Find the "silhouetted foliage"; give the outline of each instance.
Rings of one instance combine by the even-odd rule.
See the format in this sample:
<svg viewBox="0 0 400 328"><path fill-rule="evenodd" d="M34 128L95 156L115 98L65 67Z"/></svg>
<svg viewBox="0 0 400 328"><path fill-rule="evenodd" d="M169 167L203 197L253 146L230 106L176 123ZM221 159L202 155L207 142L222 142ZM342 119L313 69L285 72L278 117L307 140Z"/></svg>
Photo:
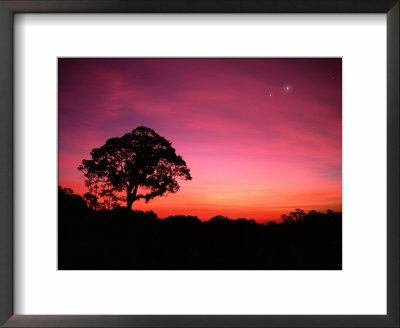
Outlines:
<svg viewBox="0 0 400 328"><path fill-rule="evenodd" d="M290 212L290 216L297 222L301 221L305 215L305 212L302 210L298 208L296 209L294 210L296 211Z"/></svg>
<svg viewBox="0 0 400 328"><path fill-rule="evenodd" d="M98 206L98 197L95 195L88 192L84 194L83 197L88 207L89 207L94 210L97 210Z"/></svg>
<svg viewBox="0 0 400 328"><path fill-rule="evenodd" d="M76 194L74 194L72 189L70 188L64 188L60 185L58 188L58 199L59 211L68 212L79 212L87 210L87 207L85 202L82 198L82 197Z"/></svg>
<svg viewBox="0 0 400 328"><path fill-rule="evenodd" d="M164 221L165 222L171 223L188 224L200 224L201 222L199 218L194 216L189 216L180 215L176 216L170 216L165 218Z"/></svg>
<svg viewBox="0 0 400 328"><path fill-rule="evenodd" d="M84 173L89 193L97 198L104 199L100 208L110 209L118 205L122 201L126 201L126 206L130 209L136 200L143 199L147 202L155 197L177 192L180 188L176 179L191 180L190 171L181 156L177 155L175 149L171 146L171 142L167 140L148 127L141 126L124 135L107 140L105 144L99 148L94 148L91 152L91 160L84 159L78 169ZM96 208L101 204L97 203Z"/></svg>
<svg viewBox="0 0 400 328"><path fill-rule="evenodd" d="M293 211L288 214L290 215L282 214L281 216L282 222L286 224L292 224L297 223L303 220L305 213L304 211L298 208Z"/></svg>
<svg viewBox="0 0 400 328"><path fill-rule="evenodd" d="M209 222L214 223L225 223L231 220L227 217L220 215L218 215L213 217L209 220Z"/></svg>
<svg viewBox="0 0 400 328"><path fill-rule="evenodd" d="M194 216L177 215L161 219L153 212L133 211L124 207L117 207L110 210L106 209L93 210L91 206L88 207L82 197L74 194L71 189L59 187L59 212L58 265L59 269L81 270L86 269L110 270L129 269L198 269L247 269L302 270L321 269L340 270L342 266L342 214L329 210L326 214L312 210L307 214L298 208L286 216L290 218L290 225L285 220L280 223L270 221L266 224L259 224L251 219L239 218L235 220L220 215L203 222Z"/></svg>

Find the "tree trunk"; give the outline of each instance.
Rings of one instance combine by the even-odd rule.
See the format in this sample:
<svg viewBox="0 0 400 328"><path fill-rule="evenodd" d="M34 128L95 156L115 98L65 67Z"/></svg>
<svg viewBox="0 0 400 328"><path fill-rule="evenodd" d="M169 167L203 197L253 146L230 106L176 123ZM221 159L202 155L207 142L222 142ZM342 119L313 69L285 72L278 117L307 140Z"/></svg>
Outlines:
<svg viewBox="0 0 400 328"><path fill-rule="evenodd" d="M138 187L136 184L136 186L130 185L127 189L127 207L128 209L132 209L132 205L136 198L136 195Z"/></svg>
<svg viewBox="0 0 400 328"><path fill-rule="evenodd" d="M134 200L134 198L132 194L128 193L127 196L127 207L128 209L132 209L132 205Z"/></svg>

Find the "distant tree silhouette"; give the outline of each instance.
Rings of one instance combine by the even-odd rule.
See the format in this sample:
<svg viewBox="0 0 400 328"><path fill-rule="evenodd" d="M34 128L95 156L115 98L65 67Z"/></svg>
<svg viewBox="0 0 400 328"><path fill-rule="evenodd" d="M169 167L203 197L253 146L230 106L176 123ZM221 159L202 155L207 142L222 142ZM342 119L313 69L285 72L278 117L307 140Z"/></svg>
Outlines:
<svg viewBox="0 0 400 328"><path fill-rule="evenodd" d="M96 210L98 207L98 199L95 195L88 192L83 195L83 199L84 199L88 207L93 208L91 209Z"/></svg>
<svg viewBox="0 0 400 328"><path fill-rule="evenodd" d="M158 134L153 129L143 126L139 126L130 133L107 140L105 144L99 148L94 148L90 153L92 158L88 160L84 159L78 169L83 172L86 179L86 185L93 196L103 198L103 208L109 208L115 206L118 201L126 201L127 208L131 209L133 204L136 200L143 199L147 202L155 197L177 192L180 188L176 179L191 180L190 171L182 157L176 154L175 149L171 146L171 142Z"/></svg>
<svg viewBox="0 0 400 328"><path fill-rule="evenodd" d="M298 208L291 212L290 211L289 215L283 214L282 213L281 218L284 224L285 223L290 224L302 221L305 215L305 212L302 210Z"/></svg>
<svg viewBox="0 0 400 328"><path fill-rule="evenodd" d="M232 220L227 217L222 215L219 215L215 216L209 219L209 223L210 222L214 223L227 222Z"/></svg>
<svg viewBox="0 0 400 328"><path fill-rule="evenodd" d="M298 208L296 209L294 210L296 211L290 212L290 216L292 216L296 222L303 220L303 219L305 215L305 214L304 210L302 210Z"/></svg>
<svg viewBox="0 0 400 328"><path fill-rule="evenodd" d="M103 200L103 202L101 208L104 209L111 209L117 206L118 206L119 197L116 195L112 189L103 189L99 194L99 195Z"/></svg>
<svg viewBox="0 0 400 328"><path fill-rule="evenodd" d="M75 194L71 188L63 188L62 186L58 186L58 199L59 211L66 212L79 212L83 210L87 209L87 207L83 198L79 195Z"/></svg>
<svg viewBox="0 0 400 328"><path fill-rule="evenodd" d="M58 186L58 188L59 194L66 195L74 195L74 193L72 189L70 188L63 188L62 186Z"/></svg>
<svg viewBox="0 0 400 328"><path fill-rule="evenodd" d="M178 215L176 216L169 216L164 219L164 222L168 222L178 224L200 224L201 222L199 218L195 216L190 216Z"/></svg>
<svg viewBox="0 0 400 328"><path fill-rule="evenodd" d="M333 210L329 209L327 210L327 214L331 216L334 215L335 212Z"/></svg>
<svg viewBox="0 0 400 328"><path fill-rule="evenodd" d="M287 224L291 224L296 222L295 221L293 217L289 215L285 214L283 214L279 217L281 217L283 223Z"/></svg>

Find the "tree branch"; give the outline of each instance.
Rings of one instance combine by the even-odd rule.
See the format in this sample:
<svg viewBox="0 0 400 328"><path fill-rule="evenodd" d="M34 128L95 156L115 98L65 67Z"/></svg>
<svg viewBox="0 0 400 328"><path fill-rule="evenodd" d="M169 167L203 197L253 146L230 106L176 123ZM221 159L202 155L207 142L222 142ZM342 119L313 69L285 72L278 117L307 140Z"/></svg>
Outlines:
<svg viewBox="0 0 400 328"><path fill-rule="evenodd" d="M158 191L147 193L149 194L143 194L145 195L139 194L140 195L135 195L134 200L141 199L145 199L147 203L150 199L151 199L157 196L161 196L164 192L159 190Z"/></svg>

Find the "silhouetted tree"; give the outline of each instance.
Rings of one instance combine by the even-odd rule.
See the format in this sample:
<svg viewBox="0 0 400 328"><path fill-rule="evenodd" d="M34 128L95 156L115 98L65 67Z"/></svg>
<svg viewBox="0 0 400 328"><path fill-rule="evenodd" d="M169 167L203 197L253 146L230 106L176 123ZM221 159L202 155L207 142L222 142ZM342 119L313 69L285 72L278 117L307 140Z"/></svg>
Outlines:
<svg viewBox="0 0 400 328"><path fill-rule="evenodd" d="M180 189L176 179L191 180L190 171L181 156L177 155L175 149L171 146L171 142L167 140L148 127L141 126L120 137L110 138L102 147L93 149L90 154L92 158L88 160L84 159L78 169L83 172L86 179L86 184L90 192L96 197L105 191L110 191L108 196L112 198L113 205L116 197L119 201L126 201L126 205L129 209L136 200L143 199L147 202L152 198L170 193L175 193Z"/></svg>
<svg viewBox="0 0 400 328"><path fill-rule="evenodd" d="M190 216L178 215L176 216L169 216L167 217L162 221L166 222L178 224L200 224L201 222L199 218L195 216Z"/></svg>
<svg viewBox="0 0 400 328"><path fill-rule="evenodd" d="M289 215L283 214L282 213L281 218L284 224L285 223L290 224L300 222L302 221L305 215L305 212L302 210L298 208L291 212L290 211Z"/></svg>
<svg viewBox="0 0 400 328"><path fill-rule="evenodd" d="M218 216L215 216L209 219L209 222L214 223L218 223L232 221L232 220L225 216L221 215L216 215Z"/></svg>
<svg viewBox="0 0 400 328"><path fill-rule="evenodd" d="M296 211L290 212L290 216L294 218L293 219L297 222L301 221L305 215L305 212L302 210L298 208L296 209L294 210Z"/></svg>
<svg viewBox="0 0 400 328"><path fill-rule="evenodd" d="M63 188L62 186L58 186L59 195L70 195L74 194L73 190L70 188Z"/></svg>
<svg viewBox="0 0 400 328"><path fill-rule="evenodd" d="M99 195L103 200L102 205L101 203L101 208L106 209L110 209L116 207L118 204L118 200L121 198L116 195L112 189L103 189L99 194Z"/></svg>
<svg viewBox="0 0 400 328"><path fill-rule="evenodd" d="M83 210L87 209L87 207L84 200L83 199L80 195L74 194L73 190L70 188L63 188L62 186L58 186L58 200L59 210L63 212L79 212Z"/></svg>
<svg viewBox="0 0 400 328"><path fill-rule="evenodd" d="M283 214L279 217L281 217L283 223L288 224L290 224L295 223L295 222L294 218L290 215Z"/></svg>
<svg viewBox="0 0 400 328"><path fill-rule="evenodd" d="M235 221L242 223L249 224L257 224L255 220L254 219L239 218Z"/></svg>
<svg viewBox="0 0 400 328"><path fill-rule="evenodd" d="M88 192L83 195L83 199L84 199L88 207L93 208L91 209L96 210L98 206L98 199L95 195Z"/></svg>

